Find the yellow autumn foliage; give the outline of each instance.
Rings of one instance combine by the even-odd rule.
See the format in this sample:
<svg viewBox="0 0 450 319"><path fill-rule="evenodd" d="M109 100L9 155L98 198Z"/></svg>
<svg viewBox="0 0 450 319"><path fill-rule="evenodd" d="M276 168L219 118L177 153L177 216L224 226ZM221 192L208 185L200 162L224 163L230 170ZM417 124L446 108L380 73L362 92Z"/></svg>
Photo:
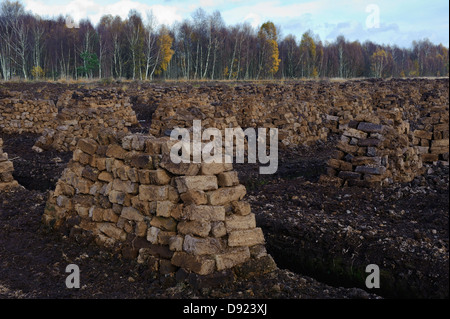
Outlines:
<svg viewBox="0 0 450 319"><path fill-rule="evenodd" d="M280 58L279 60L279 51L277 42L274 40L268 40L271 54L270 59L271 62L270 65L269 73L273 76L278 71L281 60Z"/></svg>
<svg viewBox="0 0 450 319"><path fill-rule="evenodd" d="M174 53L175 53L173 49L172 48L173 38L167 33L163 33L158 39L158 45L160 49L160 57L161 55L160 63L158 68L155 72L156 74L160 74L165 71L166 71Z"/></svg>
<svg viewBox="0 0 450 319"><path fill-rule="evenodd" d="M372 54L371 59L371 68L374 76L377 77L382 77L383 75L383 71L387 63L388 55L385 50L381 49L378 49Z"/></svg>
<svg viewBox="0 0 450 319"><path fill-rule="evenodd" d="M45 76L45 73L43 69L39 66L34 66L31 71L33 77L37 79L41 78Z"/></svg>
<svg viewBox="0 0 450 319"><path fill-rule="evenodd" d="M270 21L263 24L260 29L258 33L258 37L263 44L263 50L266 52L263 52L265 65L263 65L264 70L272 76L274 76L278 71L281 60L279 57L279 52L277 40L278 39L277 30L274 24Z"/></svg>

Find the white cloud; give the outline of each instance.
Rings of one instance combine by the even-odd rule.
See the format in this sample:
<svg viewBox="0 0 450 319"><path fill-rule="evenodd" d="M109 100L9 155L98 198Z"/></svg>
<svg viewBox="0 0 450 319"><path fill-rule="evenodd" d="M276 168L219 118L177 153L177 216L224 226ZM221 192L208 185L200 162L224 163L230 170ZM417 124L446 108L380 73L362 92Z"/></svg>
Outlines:
<svg viewBox="0 0 450 319"><path fill-rule="evenodd" d="M249 22L250 24L253 28L257 28L261 23L261 17L257 14L253 13L249 13L248 15L244 17L243 22Z"/></svg>
<svg viewBox="0 0 450 319"><path fill-rule="evenodd" d="M296 3L287 5L280 5L280 3L276 1L268 1L266 2L261 2L257 4L253 5L246 5L237 7L227 10L223 12L224 16L234 21L240 19L249 15L262 17L260 18L264 19L289 18L297 17L302 14L307 13L315 13L319 11L321 4L318 2Z"/></svg>
<svg viewBox="0 0 450 319"><path fill-rule="evenodd" d="M99 22L100 18L104 15L109 14L115 16L117 15L124 19L127 17L130 10L134 9L140 13L144 20L146 17L146 12L152 10L160 24L172 24L173 22L182 20L182 16L178 7L169 5L159 5L161 4L149 5L135 1L125 0L120 0L110 4L104 5L100 5L90 0L73 0L64 5L59 4L51 5L46 4L39 0L29 0L25 2L25 9L44 17L48 16L52 17L61 14L64 16L69 15L73 17L75 21L79 21L81 19L89 18L94 25Z"/></svg>
<svg viewBox="0 0 450 319"><path fill-rule="evenodd" d="M115 3L101 7L97 14L91 16L91 18L93 23L97 23L103 15L110 14L114 16L117 15L121 16L122 18L126 18L130 10L134 9L139 12L140 12L144 20L146 17L146 12L153 11L153 13L157 19L158 23L165 24L169 25L176 21L181 21L182 17L180 13L178 8L174 6L160 5L159 4L153 5L149 5L137 2L126 0L122 0Z"/></svg>
<svg viewBox="0 0 450 319"><path fill-rule="evenodd" d="M60 14L65 15L71 15L75 20L79 20L88 16L88 11L94 11L98 10L98 6L93 1L87 0L74 0L64 5L57 4L55 5L48 5L38 0L29 0L25 2L25 9L30 11L43 17L48 17L56 16Z"/></svg>

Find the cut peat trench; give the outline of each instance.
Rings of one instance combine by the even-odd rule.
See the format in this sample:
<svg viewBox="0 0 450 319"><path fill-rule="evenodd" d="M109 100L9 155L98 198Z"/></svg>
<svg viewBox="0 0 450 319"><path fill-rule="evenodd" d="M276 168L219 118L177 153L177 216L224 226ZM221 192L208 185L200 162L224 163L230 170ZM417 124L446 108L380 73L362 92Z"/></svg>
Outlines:
<svg viewBox="0 0 450 319"><path fill-rule="evenodd" d="M53 150L45 151L41 153L34 152L32 148L39 135L33 134L27 134L13 135L1 134L0 136L4 141L4 150L8 155L14 166L13 176L18 183L29 190L36 190L42 192L53 190L65 167L72 157L72 152L58 152Z"/></svg>

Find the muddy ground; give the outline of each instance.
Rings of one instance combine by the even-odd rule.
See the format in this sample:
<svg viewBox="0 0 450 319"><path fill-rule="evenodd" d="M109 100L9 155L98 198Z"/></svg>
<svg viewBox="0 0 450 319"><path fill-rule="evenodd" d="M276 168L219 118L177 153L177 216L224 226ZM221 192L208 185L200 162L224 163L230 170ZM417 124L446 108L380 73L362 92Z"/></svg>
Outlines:
<svg viewBox="0 0 450 319"><path fill-rule="evenodd" d="M41 222L48 191L52 189L72 155L53 151L37 153L30 150L38 136L30 134L8 135L0 133L5 150L14 164L14 177L23 187L13 192L0 194L0 298L293 298L449 298L449 197L448 193L449 171L446 165L429 166L427 173L411 182L377 189L353 187L337 187L319 183L319 176L325 172L326 162L332 149L333 141L308 148L281 150L278 174L267 176L258 175L258 165L235 164L242 183L247 186L248 198L257 217L257 223L264 231L267 249L277 263L279 271L249 279L238 278L235 282L224 281L220 287L206 288L172 277L159 277L133 261L125 260L85 239L81 240L47 230ZM79 264L81 272L81 290L67 289L65 285L65 267L71 263ZM365 287L365 267L369 264L379 265L381 273L381 289L369 290ZM63 89L76 87L56 85L35 86L35 92L55 100ZM135 100L134 108L144 127L133 130L145 132L152 112Z"/></svg>

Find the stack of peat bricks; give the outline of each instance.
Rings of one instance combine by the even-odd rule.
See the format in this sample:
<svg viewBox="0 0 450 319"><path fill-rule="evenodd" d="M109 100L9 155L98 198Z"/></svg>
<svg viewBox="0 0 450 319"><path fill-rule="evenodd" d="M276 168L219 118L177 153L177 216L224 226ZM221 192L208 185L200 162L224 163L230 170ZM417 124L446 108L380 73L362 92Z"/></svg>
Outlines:
<svg viewBox="0 0 450 319"><path fill-rule="evenodd" d="M239 183L238 177L231 164L213 163L188 163L174 164L169 157L170 148L175 143L167 137L156 138L150 135L118 133L108 130L102 130L93 138L79 139L73 157L53 191L49 195L42 222L56 229L69 229L71 234L92 234L97 243L120 251L123 256L134 259L162 274L174 273L199 276L210 276L227 273L231 276L268 272L276 268L274 261L265 251L263 231L256 226L255 216L251 211L249 203L243 200L247 189Z"/></svg>
<svg viewBox="0 0 450 319"><path fill-rule="evenodd" d="M19 186L18 182L14 180L12 173L13 173L14 169L13 164L12 162L8 160L8 154L3 152L3 141L0 137L0 191L7 191L15 188Z"/></svg>
<svg viewBox="0 0 450 319"><path fill-rule="evenodd" d="M278 128L280 146L292 146L302 144L307 145L319 140L327 140L327 129L321 125L322 121L321 114L308 102L292 103L286 95L282 101L266 97L264 91L257 95L246 96L244 91L237 95L231 93L218 96L216 91L196 95L165 97L159 104L153 115L150 133L156 136L162 136L175 127L191 127L194 120L202 120L202 126L216 128L223 132L225 128L240 128L244 129L249 127L258 128Z"/></svg>
<svg viewBox="0 0 450 319"><path fill-rule="evenodd" d="M413 143L416 145L420 152L423 162L435 162L440 160L449 162L449 110L448 106L440 105L442 106L432 106L421 112L424 116L419 119L419 123L413 133L414 137Z"/></svg>
<svg viewBox="0 0 450 319"><path fill-rule="evenodd" d="M194 119L201 120L204 127L214 127L222 130L229 127L240 128L255 127L278 128L279 146L294 147L298 145L311 145L318 141L325 141L331 137L340 140L337 150L329 163L329 174L338 184L355 185L385 185L395 182L407 182L424 172L423 163L435 163L441 161L448 165L449 142L448 127L448 79L433 80L416 79L412 80L393 80L387 81L369 80L338 82L312 82L262 85L250 84L237 85L233 87L222 85L195 87L177 87L164 90L160 88L156 92L148 91L149 96L158 95L161 99L153 115L150 133L156 136L165 136L175 127L191 127ZM382 126L382 132L371 132L357 129L360 122Z"/></svg>
<svg viewBox="0 0 450 319"><path fill-rule="evenodd" d="M162 136L175 127L192 127L192 119L203 120L205 127L214 127L222 130L229 127L239 127L243 128L254 127L278 128L280 146L310 145L318 141L325 141L330 135L342 133L341 126L347 124L361 113L375 113L381 110L401 109L403 121L420 125L411 126L411 131L423 126L422 130L440 132L441 138L432 136L434 140L446 139L444 126L448 123L448 80L428 80L422 79L405 81L398 80L386 81L369 80L338 82L311 82L261 85L247 84L233 86L215 85L196 87L176 87L166 88L156 87L144 90L142 100L148 100L156 110L153 114L150 133L156 136ZM445 159L445 154L439 154L439 159ZM444 142L436 142L435 149ZM421 123L421 118L426 121ZM431 155L431 144L429 151Z"/></svg>
<svg viewBox="0 0 450 319"><path fill-rule="evenodd" d="M63 107L57 115L53 124L42 132L42 136L37 140L33 148L35 151L40 152L51 148L60 151L72 151L75 149L77 142L80 138L92 137L96 135L98 131L110 128L118 132L128 132L128 127L138 124L135 112L133 111L129 102L129 98L124 96L122 92L118 92L115 90L89 90L77 91L70 93L66 92L63 97L57 102L58 107Z"/></svg>
<svg viewBox="0 0 450 319"><path fill-rule="evenodd" d="M67 90L62 94L58 100L57 105L58 109L65 108L81 108L83 109L88 108L111 107L128 106L124 104L129 104L128 98L125 93L125 92L119 89L106 89L98 88L96 89L80 89L75 91Z"/></svg>
<svg viewBox="0 0 450 319"><path fill-rule="evenodd" d="M19 92L10 92L4 89L0 94L0 129L6 133L42 133L45 128L52 127L55 118L57 114L57 109L53 100L22 99Z"/></svg>
<svg viewBox="0 0 450 319"><path fill-rule="evenodd" d="M410 131L409 123L402 120L400 111L395 109L390 111L380 110L376 114L362 113L345 125L341 126L342 133L332 157L328 162L328 176L339 185L351 185L365 186L386 185L395 182L409 182L424 171L419 149L413 145L413 136ZM321 180L328 180L324 175Z"/></svg>

